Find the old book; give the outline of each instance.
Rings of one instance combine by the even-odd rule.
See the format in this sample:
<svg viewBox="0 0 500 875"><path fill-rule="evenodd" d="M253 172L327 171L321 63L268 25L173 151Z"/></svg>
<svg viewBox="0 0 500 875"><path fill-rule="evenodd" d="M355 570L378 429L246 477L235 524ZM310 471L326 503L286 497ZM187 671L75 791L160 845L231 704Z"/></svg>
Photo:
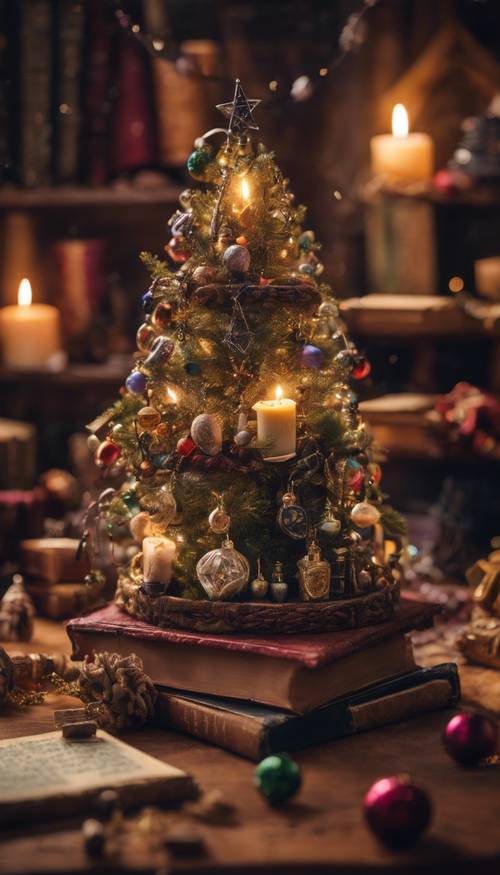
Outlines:
<svg viewBox="0 0 500 875"><path fill-rule="evenodd" d="M77 558L79 540L70 538L39 538L21 541L21 570L27 575L44 580L51 583L56 583L64 580L78 582L83 582L86 575L90 569L87 557Z"/></svg>
<svg viewBox="0 0 500 875"><path fill-rule="evenodd" d="M197 796L197 786L189 775L170 765L143 753L98 728L95 737L87 739L65 739L59 731L0 741L0 822L19 825L27 821L70 816L90 810L93 801L100 791L111 787L116 789L125 808L137 805L179 801Z"/></svg>
<svg viewBox="0 0 500 875"><path fill-rule="evenodd" d="M363 691L338 699L310 712L304 716L298 716L252 703L236 703L231 700L161 689L157 709L159 723L166 728L183 732L256 761L272 753L296 750L402 720L430 711L452 706L458 701L460 690L457 668L453 662L429 668L419 668L394 679L377 684Z"/></svg>
<svg viewBox="0 0 500 875"><path fill-rule="evenodd" d="M20 176L22 184L30 187L50 184L51 145L52 137L51 111L52 63L52 18L53 10L51 0L20 0L20 89L21 139Z"/></svg>
<svg viewBox="0 0 500 875"><path fill-rule="evenodd" d="M145 670L155 683L178 689L258 702L302 714L336 697L414 668L413 658L403 633L419 626L428 624L438 609L434 606L404 601L392 621L355 630L306 635L248 636L214 635L158 628L125 615L114 605L70 621L66 628L73 645L73 657L80 660L87 654L106 650L126 654L134 651L143 661Z"/></svg>
<svg viewBox="0 0 500 875"><path fill-rule="evenodd" d="M70 582L48 583L44 581L34 581L27 578L26 583L27 590L32 598L38 615L56 620L74 617L96 606L104 601L102 595L106 585L105 581L98 580L91 583Z"/></svg>
<svg viewBox="0 0 500 875"><path fill-rule="evenodd" d="M81 86L85 15L85 7L81 0L56 0L56 12L57 18L55 42L55 58L56 74L54 78L56 94L55 116L54 176L57 182L65 183L78 181L80 169L81 123Z"/></svg>

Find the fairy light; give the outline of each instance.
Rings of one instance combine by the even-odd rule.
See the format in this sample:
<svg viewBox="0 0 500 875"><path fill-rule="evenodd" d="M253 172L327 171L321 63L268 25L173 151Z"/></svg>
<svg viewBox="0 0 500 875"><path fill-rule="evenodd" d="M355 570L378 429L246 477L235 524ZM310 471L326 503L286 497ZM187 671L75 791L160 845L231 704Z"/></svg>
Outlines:
<svg viewBox="0 0 500 875"><path fill-rule="evenodd" d="M241 196L244 201L248 201L250 197L250 188L248 182L246 178L241 179Z"/></svg>
<svg viewBox="0 0 500 875"><path fill-rule="evenodd" d="M268 84L269 91L276 92L278 88L278 83L276 80L271 80Z"/></svg>
<svg viewBox="0 0 500 875"><path fill-rule="evenodd" d="M448 283L448 287L451 292L456 293L461 292L464 288L464 280L459 276L453 276Z"/></svg>
<svg viewBox="0 0 500 875"><path fill-rule="evenodd" d="M167 390L166 390L169 401L173 403L173 404L177 404L178 400L178 398L177 394L171 387L167 387Z"/></svg>

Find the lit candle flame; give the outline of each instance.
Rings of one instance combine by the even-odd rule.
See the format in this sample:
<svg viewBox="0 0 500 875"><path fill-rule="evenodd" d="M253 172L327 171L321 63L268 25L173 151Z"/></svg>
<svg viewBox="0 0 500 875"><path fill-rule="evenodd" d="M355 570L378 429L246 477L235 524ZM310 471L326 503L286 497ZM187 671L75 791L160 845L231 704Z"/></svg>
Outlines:
<svg viewBox="0 0 500 875"><path fill-rule="evenodd" d="M241 194L242 198L244 201L248 201L250 197L250 190L248 182L245 177L241 181Z"/></svg>
<svg viewBox="0 0 500 875"><path fill-rule="evenodd" d="M283 396L283 390L281 386L279 385L276 386L275 395L277 401L281 400Z"/></svg>
<svg viewBox="0 0 500 875"><path fill-rule="evenodd" d="M402 139L408 137L409 127L408 115L404 105L399 103L394 106L392 114L392 133L394 137Z"/></svg>
<svg viewBox="0 0 500 875"><path fill-rule="evenodd" d="M23 278L20 283L18 293L18 306L30 306L32 301L32 291L30 282L27 278Z"/></svg>
<svg viewBox="0 0 500 875"><path fill-rule="evenodd" d="M170 400L175 404L176 404L178 399L175 391L169 387L167 387L167 394Z"/></svg>

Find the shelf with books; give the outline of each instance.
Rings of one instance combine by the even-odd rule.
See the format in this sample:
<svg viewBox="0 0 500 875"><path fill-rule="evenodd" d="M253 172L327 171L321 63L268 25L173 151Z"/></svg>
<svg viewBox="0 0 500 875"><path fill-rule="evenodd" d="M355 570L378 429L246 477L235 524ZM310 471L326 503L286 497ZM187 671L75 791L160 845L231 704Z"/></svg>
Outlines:
<svg viewBox="0 0 500 875"><path fill-rule="evenodd" d="M120 364L115 362L98 364L71 364L63 370L57 372L22 370L14 370L0 367L0 385L7 386L20 385L24 386L39 385L47 386L52 390L58 387L89 386L117 387L124 380L130 368L128 360L128 368L126 363Z"/></svg>
<svg viewBox="0 0 500 875"><path fill-rule="evenodd" d="M117 207L153 204L175 204L182 188L174 183L167 182L155 187L114 186L91 187L73 186L29 188L19 188L8 186L0 188L0 210L35 209L52 209L82 207Z"/></svg>

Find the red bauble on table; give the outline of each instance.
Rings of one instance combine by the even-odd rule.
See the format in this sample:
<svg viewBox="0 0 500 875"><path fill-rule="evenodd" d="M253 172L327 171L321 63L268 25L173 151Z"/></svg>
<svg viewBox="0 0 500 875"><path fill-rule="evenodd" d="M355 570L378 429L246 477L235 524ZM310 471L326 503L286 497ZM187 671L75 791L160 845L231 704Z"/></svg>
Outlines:
<svg viewBox="0 0 500 875"><path fill-rule="evenodd" d="M183 456L189 456L193 452L196 447L196 445L190 436L184 437L179 440L176 447L177 453Z"/></svg>
<svg viewBox="0 0 500 875"><path fill-rule="evenodd" d="M465 766L477 765L480 761L496 753L498 745L498 728L496 722L487 716L477 713L467 713L463 712L454 716L448 723L443 734L443 744L448 754L459 763Z"/></svg>
<svg viewBox="0 0 500 875"><path fill-rule="evenodd" d="M431 820L432 808L428 794L421 788L412 783L407 776L391 776L376 781L370 788L365 796L363 809L366 822L375 835L386 844L396 847L402 847L414 844L425 830Z"/></svg>

